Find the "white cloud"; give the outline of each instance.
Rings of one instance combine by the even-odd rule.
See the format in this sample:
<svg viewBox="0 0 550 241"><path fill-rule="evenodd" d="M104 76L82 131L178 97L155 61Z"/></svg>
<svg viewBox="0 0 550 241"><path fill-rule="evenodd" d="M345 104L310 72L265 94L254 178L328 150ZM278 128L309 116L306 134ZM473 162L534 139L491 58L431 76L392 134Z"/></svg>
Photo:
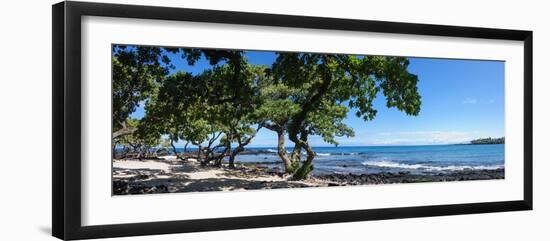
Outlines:
<svg viewBox="0 0 550 241"><path fill-rule="evenodd" d="M470 98L466 99L461 103L466 104L477 104L478 102L478 100L474 98Z"/></svg>
<svg viewBox="0 0 550 241"><path fill-rule="evenodd" d="M378 133L375 138L372 139L369 144L374 145L403 145L426 144L447 144L464 143L468 142L473 139L476 139L478 132L447 131L408 131L406 132L386 132Z"/></svg>
<svg viewBox="0 0 550 241"><path fill-rule="evenodd" d="M449 144L455 144L466 143L474 139L490 136L478 131L446 131L435 130L431 131L397 131L375 132L366 132L356 133L356 137L338 137L335 139L339 142L340 146L355 146L378 145L426 145ZM270 131L260 131L250 146L251 147L274 147L277 145L275 133ZM320 136L310 136L309 141L311 145L316 147L321 146L334 146L331 144L325 143ZM286 146L293 146L292 142L286 138Z"/></svg>

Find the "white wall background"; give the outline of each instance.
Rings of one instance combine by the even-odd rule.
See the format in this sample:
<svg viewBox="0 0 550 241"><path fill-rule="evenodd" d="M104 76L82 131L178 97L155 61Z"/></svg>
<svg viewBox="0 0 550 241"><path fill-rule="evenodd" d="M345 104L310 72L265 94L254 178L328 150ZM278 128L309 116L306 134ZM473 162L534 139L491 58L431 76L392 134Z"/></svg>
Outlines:
<svg viewBox="0 0 550 241"><path fill-rule="evenodd" d="M312 0L247 1L243 0L155 0L111 0L110 2L178 6L182 7L336 17L378 20L534 30L534 192L534 211L393 220L244 230L122 238L116 240L277 240L285 239L326 240L355 240L359 239L384 240L548 240L550 236L548 225L550 218L550 192L548 174L550 166L546 151L548 138L550 134L550 109L546 106L550 101L550 83L543 74L550 64L546 54L550 54L550 23L548 16L549 6L543 1L491 1L468 0L456 1L420 0L410 1L404 0L364 1L344 0L323 2ZM50 235L51 225L51 6L56 1L30 0L5 2L0 9L0 44L0 151L0 240L55 240Z"/></svg>

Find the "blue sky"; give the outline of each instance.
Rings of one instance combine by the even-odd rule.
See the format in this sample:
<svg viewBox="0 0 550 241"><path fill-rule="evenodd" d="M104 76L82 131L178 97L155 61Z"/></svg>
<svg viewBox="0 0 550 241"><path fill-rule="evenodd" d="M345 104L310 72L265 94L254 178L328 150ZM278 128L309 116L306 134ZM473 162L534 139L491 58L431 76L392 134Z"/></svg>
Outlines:
<svg viewBox="0 0 550 241"><path fill-rule="evenodd" d="M355 130L355 138L337 138L341 146L390 145L422 145L463 143L473 139L485 137L499 137L504 136L504 67L505 63L501 61L489 61L419 58L410 58L409 71L419 76L418 88L423 100L419 116L408 116L395 109L388 109L385 105L385 97L380 93L375 102L375 107L378 111L376 118L369 122L365 122L350 112L344 122ZM176 68L171 72L180 71L185 71L197 74L210 67L206 60L201 60L193 66L187 65L186 61L174 54L169 55ZM272 147L276 145L276 137L274 133L268 130L261 130L249 147ZM249 51L247 57L250 63L270 65L275 60L275 54L271 52ZM309 139L312 146L331 146L318 137L313 137ZM135 118L140 118L145 114L142 105L131 115ZM179 142L177 146L183 145Z"/></svg>

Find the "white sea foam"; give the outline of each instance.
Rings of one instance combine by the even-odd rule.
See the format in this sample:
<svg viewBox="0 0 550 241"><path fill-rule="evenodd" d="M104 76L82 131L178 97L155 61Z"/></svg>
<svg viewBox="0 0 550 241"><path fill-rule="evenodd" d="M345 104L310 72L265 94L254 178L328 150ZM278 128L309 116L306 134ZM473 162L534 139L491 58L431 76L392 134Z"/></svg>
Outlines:
<svg viewBox="0 0 550 241"><path fill-rule="evenodd" d="M316 153L318 157L319 156L329 156L332 154L328 153Z"/></svg>
<svg viewBox="0 0 550 241"><path fill-rule="evenodd" d="M166 156L159 156L160 159L169 160L177 160L178 157L174 155L168 155Z"/></svg>
<svg viewBox="0 0 550 241"><path fill-rule="evenodd" d="M270 153L277 153L278 151L274 149L267 149L266 151Z"/></svg>
<svg viewBox="0 0 550 241"><path fill-rule="evenodd" d="M427 165L421 164L408 164L400 163L389 161L366 161L361 163L364 165L392 168L411 169L416 169L432 171L445 171L466 170L471 169L475 170L488 169L494 170L495 169L503 168L503 165L482 165L478 166L462 165L438 166Z"/></svg>

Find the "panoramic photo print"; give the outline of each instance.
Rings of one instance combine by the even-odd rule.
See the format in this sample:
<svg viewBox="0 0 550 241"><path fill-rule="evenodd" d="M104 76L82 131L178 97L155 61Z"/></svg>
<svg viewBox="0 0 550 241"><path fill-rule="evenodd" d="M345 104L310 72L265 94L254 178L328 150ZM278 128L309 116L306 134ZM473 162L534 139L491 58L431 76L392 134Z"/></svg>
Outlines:
<svg viewBox="0 0 550 241"><path fill-rule="evenodd" d="M112 75L112 195L256 190L269 189L463 181L505 179L504 76L505 61L496 61L317 53L149 46L113 44L111 53Z"/></svg>

